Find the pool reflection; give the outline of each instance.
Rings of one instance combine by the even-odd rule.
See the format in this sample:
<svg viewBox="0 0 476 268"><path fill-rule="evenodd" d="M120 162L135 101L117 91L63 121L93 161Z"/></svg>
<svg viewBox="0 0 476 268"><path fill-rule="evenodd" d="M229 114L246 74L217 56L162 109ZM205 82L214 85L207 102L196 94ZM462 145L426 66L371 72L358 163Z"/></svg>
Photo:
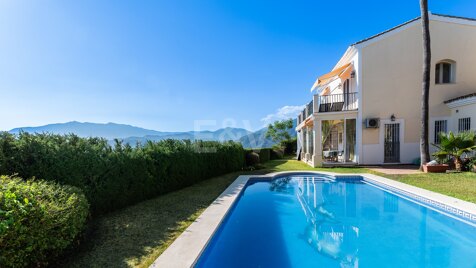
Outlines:
<svg viewBox="0 0 476 268"><path fill-rule="evenodd" d="M358 248L359 228L356 226L345 224L338 219L342 217L356 217L356 192L354 184L324 183L321 181L317 182L315 177L310 178L304 178L297 181L298 187L295 188L295 194L307 219L307 224L303 233L302 238L314 249L320 254L338 261L341 267L358 267ZM328 199L329 196L339 197L339 201L345 202L344 210L335 210L335 206Z"/></svg>

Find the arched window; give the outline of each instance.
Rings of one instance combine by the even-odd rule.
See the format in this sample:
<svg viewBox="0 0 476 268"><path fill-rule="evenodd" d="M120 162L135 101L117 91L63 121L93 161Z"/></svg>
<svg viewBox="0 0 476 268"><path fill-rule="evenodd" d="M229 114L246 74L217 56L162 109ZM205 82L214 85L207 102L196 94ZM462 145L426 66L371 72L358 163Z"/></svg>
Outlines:
<svg viewBox="0 0 476 268"><path fill-rule="evenodd" d="M435 83L438 84L442 84L455 83L455 72L456 62L451 60L445 60L438 62L435 67Z"/></svg>

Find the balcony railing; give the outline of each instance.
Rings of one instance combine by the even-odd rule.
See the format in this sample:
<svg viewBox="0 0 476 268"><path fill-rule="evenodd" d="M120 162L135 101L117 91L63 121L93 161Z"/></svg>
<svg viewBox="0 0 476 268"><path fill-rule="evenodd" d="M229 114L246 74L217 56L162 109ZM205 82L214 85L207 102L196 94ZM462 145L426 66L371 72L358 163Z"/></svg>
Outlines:
<svg viewBox="0 0 476 268"><path fill-rule="evenodd" d="M330 112L349 111L358 110L358 98L357 93L345 93L343 94L334 94L328 95L318 96L319 101L318 102L318 112L322 113L323 112Z"/></svg>
<svg viewBox="0 0 476 268"><path fill-rule="evenodd" d="M313 114L313 100L312 100L307 104L306 109L307 113L307 117L308 117Z"/></svg>
<svg viewBox="0 0 476 268"><path fill-rule="evenodd" d="M297 120L299 125L301 123L303 122L303 121L313 114L314 110L314 102L312 99L312 101L308 103L298 116Z"/></svg>

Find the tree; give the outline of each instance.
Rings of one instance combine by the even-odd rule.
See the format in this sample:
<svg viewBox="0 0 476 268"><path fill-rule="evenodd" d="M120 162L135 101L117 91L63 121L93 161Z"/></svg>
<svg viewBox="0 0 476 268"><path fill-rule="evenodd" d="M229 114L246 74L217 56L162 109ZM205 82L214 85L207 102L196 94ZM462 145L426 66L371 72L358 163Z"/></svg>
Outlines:
<svg viewBox="0 0 476 268"><path fill-rule="evenodd" d="M429 118L429 97L430 77L431 55L429 21L428 4L428 0L420 0L420 6L422 26L423 46L423 71L422 88L421 111L421 127L420 148L421 168L428 162L430 161L429 146L429 128L428 124Z"/></svg>
<svg viewBox="0 0 476 268"><path fill-rule="evenodd" d="M291 118L287 120L276 121L272 124L269 124L266 134L266 138L270 138L275 142L282 148L284 147L284 143L291 140L292 138L289 132L293 127L293 122Z"/></svg>
<svg viewBox="0 0 476 268"><path fill-rule="evenodd" d="M439 133L440 143L438 144L432 144L439 149L432 155L441 160L445 160L449 157L453 157L454 162L456 170L461 171L462 167L462 162L461 158L463 154L468 153L476 149L476 136L475 132L465 132L454 134L450 131L447 135L445 132Z"/></svg>

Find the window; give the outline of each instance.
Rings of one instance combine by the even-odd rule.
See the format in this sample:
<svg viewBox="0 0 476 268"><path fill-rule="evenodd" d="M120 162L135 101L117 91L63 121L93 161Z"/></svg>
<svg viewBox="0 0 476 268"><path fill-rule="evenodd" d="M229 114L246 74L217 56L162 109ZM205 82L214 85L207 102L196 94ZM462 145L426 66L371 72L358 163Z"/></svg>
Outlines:
<svg viewBox="0 0 476 268"><path fill-rule="evenodd" d="M343 88L343 92L344 94L348 94L350 91L350 83L349 79L347 79L344 81Z"/></svg>
<svg viewBox="0 0 476 268"><path fill-rule="evenodd" d="M447 120L437 120L435 121L434 130L434 143L436 144L440 144L440 140L439 133L443 132L446 133L447 131Z"/></svg>
<svg viewBox="0 0 476 268"><path fill-rule="evenodd" d="M471 118L469 117L467 118L462 118L458 119L458 131L460 132L469 131L471 128Z"/></svg>
<svg viewBox="0 0 476 268"><path fill-rule="evenodd" d="M454 83L455 81L455 63L456 62L447 60L447 61L440 62L436 64L435 71L435 83L438 84L443 84Z"/></svg>

